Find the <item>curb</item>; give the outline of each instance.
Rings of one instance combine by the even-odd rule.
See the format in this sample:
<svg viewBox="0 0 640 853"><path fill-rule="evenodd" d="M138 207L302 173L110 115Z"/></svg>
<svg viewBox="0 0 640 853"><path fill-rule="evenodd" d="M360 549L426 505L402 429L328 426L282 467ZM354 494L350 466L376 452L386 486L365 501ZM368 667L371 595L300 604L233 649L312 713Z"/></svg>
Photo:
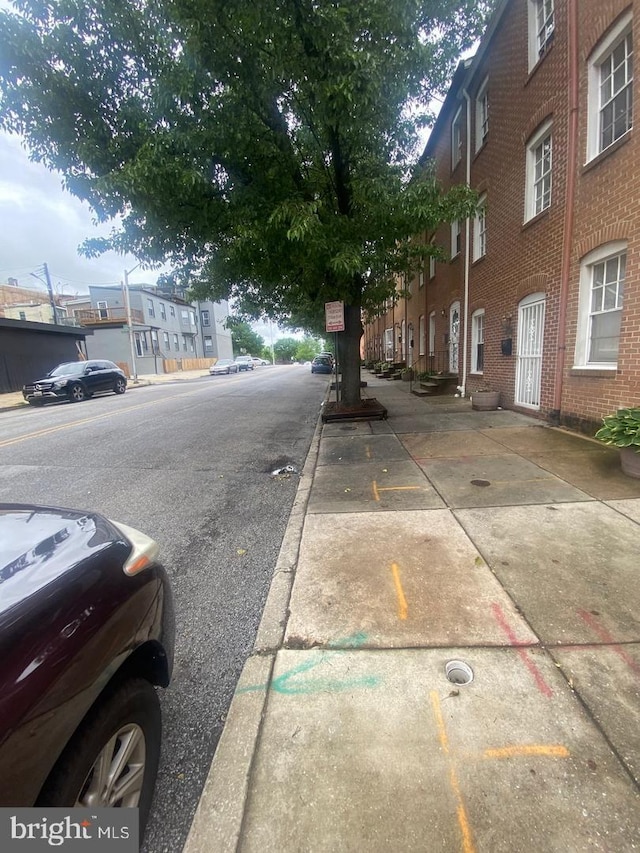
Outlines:
<svg viewBox="0 0 640 853"><path fill-rule="evenodd" d="M240 841L254 758L261 731L275 657L282 645L289 614L289 602L297 565L307 506L317 463L322 425L323 403L305 462L281 546L253 649L242 670L229 710L182 853L230 853L237 850Z"/></svg>

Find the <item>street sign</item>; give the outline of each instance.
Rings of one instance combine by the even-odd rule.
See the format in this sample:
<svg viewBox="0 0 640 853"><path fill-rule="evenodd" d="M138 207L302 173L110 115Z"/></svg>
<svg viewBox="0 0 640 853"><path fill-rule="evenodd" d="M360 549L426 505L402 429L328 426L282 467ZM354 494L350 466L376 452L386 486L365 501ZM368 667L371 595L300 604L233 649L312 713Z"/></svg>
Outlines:
<svg viewBox="0 0 640 853"><path fill-rule="evenodd" d="M344 315L344 303L341 301L334 301L336 302L325 303L326 332L342 332L345 330Z"/></svg>

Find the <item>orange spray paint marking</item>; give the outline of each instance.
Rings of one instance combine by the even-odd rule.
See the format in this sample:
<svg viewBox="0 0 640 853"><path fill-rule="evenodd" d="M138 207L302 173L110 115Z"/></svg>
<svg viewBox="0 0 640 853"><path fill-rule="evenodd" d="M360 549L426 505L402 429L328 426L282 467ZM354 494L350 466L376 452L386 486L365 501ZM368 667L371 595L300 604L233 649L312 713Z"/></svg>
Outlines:
<svg viewBox="0 0 640 853"><path fill-rule="evenodd" d="M534 744L530 745L515 746L483 750L483 757L496 759L527 756L559 757L564 758L569 757L570 753L568 749L561 745L555 745Z"/></svg>
<svg viewBox="0 0 640 853"><path fill-rule="evenodd" d="M372 481L372 487L374 498L375 501L379 502L380 498L379 496L379 492L376 481Z"/></svg>
<svg viewBox="0 0 640 853"><path fill-rule="evenodd" d="M397 564L393 563L391 567L398 601L398 617L402 620L406 620L408 613L408 605L403 590L401 582L399 568Z"/></svg>

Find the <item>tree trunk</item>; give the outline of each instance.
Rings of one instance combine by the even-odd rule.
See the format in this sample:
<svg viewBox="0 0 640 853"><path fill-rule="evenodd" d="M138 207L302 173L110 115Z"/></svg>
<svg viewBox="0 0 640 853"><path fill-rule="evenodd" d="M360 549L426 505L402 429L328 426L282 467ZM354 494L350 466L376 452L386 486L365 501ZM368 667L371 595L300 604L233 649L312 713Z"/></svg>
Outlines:
<svg viewBox="0 0 640 853"><path fill-rule="evenodd" d="M360 368L361 364L360 343L363 332L361 317L361 306L357 305L345 305L345 331L338 334L339 355L339 367L341 371L341 403L346 406L356 406L361 402L360 385Z"/></svg>

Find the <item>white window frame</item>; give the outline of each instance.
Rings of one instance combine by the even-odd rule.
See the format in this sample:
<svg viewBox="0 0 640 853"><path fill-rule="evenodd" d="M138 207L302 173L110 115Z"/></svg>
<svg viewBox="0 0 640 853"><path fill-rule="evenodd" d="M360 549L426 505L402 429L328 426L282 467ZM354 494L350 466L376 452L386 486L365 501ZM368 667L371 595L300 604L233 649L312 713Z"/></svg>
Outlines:
<svg viewBox="0 0 640 853"><path fill-rule="evenodd" d="M487 238L486 231L486 194L480 196L473 223L473 261L477 261L486 255Z"/></svg>
<svg viewBox="0 0 640 853"><path fill-rule="evenodd" d="M420 314L419 321L419 356L424 356L426 353L426 331L425 316Z"/></svg>
<svg viewBox="0 0 640 853"><path fill-rule="evenodd" d="M616 23L601 41L588 60L588 122L587 145L587 162L599 155L630 130L633 122L633 64L632 31L632 15L629 11ZM626 84L618 89L614 99L626 93L631 99L628 115L627 128L604 145L602 138L602 122L604 109L612 103L613 99L608 99L608 104L603 106L601 98L601 77L606 64L612 57L614 52L629 37L631 49L630 59L630 76L625 75Z"/></svg>
<svg viewBox="0 0 640 853"><path fill-rule="evenodd" d="M554 0L528 0L529 60L529 71L531 71L540 59L546 54L553 39L555 28L555 19Z"/></svg>
<svg viewBox="0 0 640 853"><path fill-rule="evenodd" d="M617 360L601 361L592 361L590 353L591 349L593 317L616 312L622 318L624 278L616 281L616 307L603 310L594 310L593 293L596 268L610 261L622 258L626 261L627 246L625 241L616 241L597 248L584 257L581 262L580 273L580 287L574 368L614 371L617 367ZM614 281L609 286L613 287Z"/></svg>
<svg viewBox="0 0 640 853"><path fill-rule="evenodd" d="M526 155L525 223L550 207L552 195L553 144L552 120L547 120L528 141ZM548 140L548 149L545 153L545 145Z"/></svg>
<svg viewBox="0 0 640 853"><path fill-rule="evenodd" d="M148 315L151 317L155 317L155 308L153 300L151 298L147 298L147 307Z"/></svg>
<svg viewBox="0 0 640 853"><path fill-rule="evenodd" d="M180 348L179 337L177 333L174 333L173 336L174 349L179 352Z"/></svg>
<svg viewBox="0 0 640 853"><path fill-rule="evenodd" d="M488 87L489 79L486 77L479 88L475 100L475 147L476 153L486 142L488 137L489 127L489 100Z"/></svg>
<svg viewBox="0 0 640 853"><path fill-rule="evenodd" d="M436 274L436 258L433 256L429 256L429 279L431 280L435 278Z"/></svg>
<svg viewBox="0 0 640 853"><path fill-rule="evenodd" d="M435 356L436 332L436 312L432 311L429 316L429 343L428 351L430 356Z"/></svg>
<svg viewBox="0 0 640 853"><path fill-rule="evenodd" d="M451 224L451 257L452 259L461 253L461 229L459 220L454 220Z"/></svg>
<svg viewBox="0 0 640 853"><path fill-rule="evenodd" d="M210 314L209 310L205 309L201 311L201 315L202 325L205 326L210 326Z"/></svg>
<svg viewBox="0 0 640 853"><path fill-rule="evenodd" d="M163 341L165 350L169 351L170 347L170 344L169 333L165 331L163 331Z"/></svg>
<svg viewBox="0 0 640 853"><path fill-rule="evenodd" d="M484 373L484 347L485 309L479 309L472 313L471 322L472 343L471 354L471 373L481 375ZM482 365L479 365L478 350L479 345L483 347L483 354Z"/></svg>
<svg viewBox="0 0 640 853"><path fill-rule="evenodd" d="M205 336L204 337L204 346L205 352L208 352L213 351L213 340L212 336L208 335L207 335Z"/></svg>
<svg viewBox="0 0 640 853"><path fill-rule="evenodd" d="M422 265L418 273L418 284L420 290L423 286L424 288L425 281L424 266Z"/></svg>
<svg viewBox="0 0 640 853"><path fill-rule="evenodd" d="M166 308L165 304L161 302L160 305L160 309L161 319L166 320Z"/></svg>
<svg viewBox="0 0 640 853"><path fill-rule="evenodd" d="M462 107L459 107L454 116L451 127L451 169L453 171L462 159L462 147L463 143L462 124Z"/></svg>
<svg viewBox="0 0 640 853"><path fill-rule="evenodd" d="M170 305L170 313L171 317L175 318L176 314L175 313L175 307L172 305Z"/></svg>

